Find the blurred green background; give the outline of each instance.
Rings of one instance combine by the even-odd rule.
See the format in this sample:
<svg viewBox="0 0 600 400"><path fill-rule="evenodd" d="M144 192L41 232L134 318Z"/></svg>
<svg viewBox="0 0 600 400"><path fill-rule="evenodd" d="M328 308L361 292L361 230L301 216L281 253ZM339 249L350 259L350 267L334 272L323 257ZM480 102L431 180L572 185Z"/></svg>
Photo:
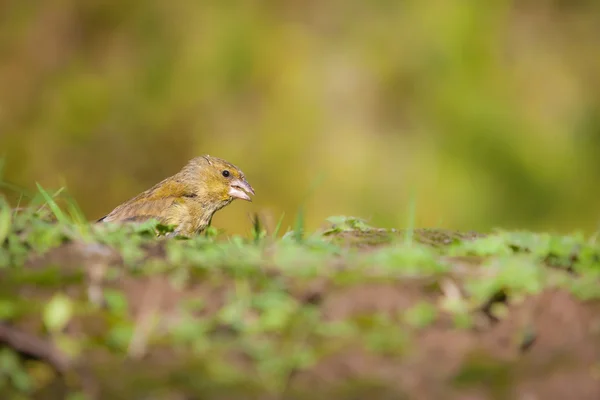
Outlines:
<svg viewBox="0 0 600 400"><path fill-rule="evenodd" d="M285 225L290 225L299 206L305 203L307 228L316 229L328 215L346 214L363 217L382 227L404 227L414 195L417 226L487 230L496 227L562 231L596 231L600 218L600 3L591 1L527 1L434 0L310 1L189 1L11 0L0 3L0 152L5 158L3 179L31 190L37 181L49 189L66 185L90 220L100 217L117 205L181 168L192 157L206 153L227 159L244 171L257 193L254 203L238 201L216 214L213 224L234 234L250 230L248 214L253 211L269 212L275 221L285 211ZM19 197L5 190L14 203Z"/></svg>

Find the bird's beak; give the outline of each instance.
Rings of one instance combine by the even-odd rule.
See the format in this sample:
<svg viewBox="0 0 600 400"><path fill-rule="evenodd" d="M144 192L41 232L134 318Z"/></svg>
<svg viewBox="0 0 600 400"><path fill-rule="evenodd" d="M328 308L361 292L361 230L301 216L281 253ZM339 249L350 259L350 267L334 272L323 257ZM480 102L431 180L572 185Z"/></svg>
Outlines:
<svg viewBox="0 0 600 400"><path fill-rule="evenodd" d="M242 179L236 179L231 182L229 190L229 194L231 197L240 199L248 201L252 201L249 195L250 194L254 195L255 194L254 190L248 182Z"/></svg>

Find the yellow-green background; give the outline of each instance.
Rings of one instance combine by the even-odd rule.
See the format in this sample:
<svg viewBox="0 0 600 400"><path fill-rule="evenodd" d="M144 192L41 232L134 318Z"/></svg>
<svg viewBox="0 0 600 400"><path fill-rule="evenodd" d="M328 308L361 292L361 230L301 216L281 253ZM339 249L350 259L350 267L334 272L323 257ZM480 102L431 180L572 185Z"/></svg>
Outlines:
<svg viewBox="0 0 600 400"><path fill-rule="evenodd" d="M240 166L257 192L254 203L236 202L217 214L213 224L232 233L247 232L249 211L270 210L275 220L285 211L289 225L300 204L305 204L308 228L318 227L332 213L364 217L381 226L406 226L411 196L415 196L417 226L486 230L495 227L594 232L600 220L600 4L592 1L371 0L293 1L189 1L11 0L0 3L0 155L5 155L4 180L32 189L37 181L50 189L66 184L90 219L98 218L119 203L179 169L191 157L205 153L222 157Z"/></svg>

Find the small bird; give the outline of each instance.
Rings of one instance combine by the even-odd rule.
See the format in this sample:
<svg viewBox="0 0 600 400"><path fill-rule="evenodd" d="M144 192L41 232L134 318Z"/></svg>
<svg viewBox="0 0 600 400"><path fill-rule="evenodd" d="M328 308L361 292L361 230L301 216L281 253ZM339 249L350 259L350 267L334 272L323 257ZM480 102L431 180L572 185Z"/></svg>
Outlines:
<svg viewBox="0 0 600 400"><path fill-rule="evenodd" d="M247 181L242 171L232 164L220 158L205 155L191 159L177 174L165 179L151 188L122 204L105 216L101 218L96 222L140 222L155 218L162 224L175 226L173 235L188 236L202 232L210 223L213 216L216 212L229 204L235 199L251 201L250 194L255 195L254 190Z"/></svg>

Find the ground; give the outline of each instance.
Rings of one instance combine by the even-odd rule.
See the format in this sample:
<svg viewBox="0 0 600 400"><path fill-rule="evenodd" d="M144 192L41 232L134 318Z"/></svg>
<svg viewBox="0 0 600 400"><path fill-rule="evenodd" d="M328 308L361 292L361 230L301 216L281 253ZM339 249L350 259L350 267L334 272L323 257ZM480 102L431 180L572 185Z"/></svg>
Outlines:
<svg viewBox="0 0 600 400"><path fill-rule="evenodd" d="M541 233L496 231L485 234L422 229L397 231L372 228L359 218L332 217L324 229L312 234L303 233L299 226L282 236L263 230L258 222L248 237L232 237L212 231L188 240L155 236L169 228L148 224L137 226L77 223L54 210L55 220L50 222L41 211L27 210L16 213L5 206L0 211L0 386L3 398L76 399L360 399L368 397L384 399L600 399L600 244L579 234L560 236Z"/></svg>

